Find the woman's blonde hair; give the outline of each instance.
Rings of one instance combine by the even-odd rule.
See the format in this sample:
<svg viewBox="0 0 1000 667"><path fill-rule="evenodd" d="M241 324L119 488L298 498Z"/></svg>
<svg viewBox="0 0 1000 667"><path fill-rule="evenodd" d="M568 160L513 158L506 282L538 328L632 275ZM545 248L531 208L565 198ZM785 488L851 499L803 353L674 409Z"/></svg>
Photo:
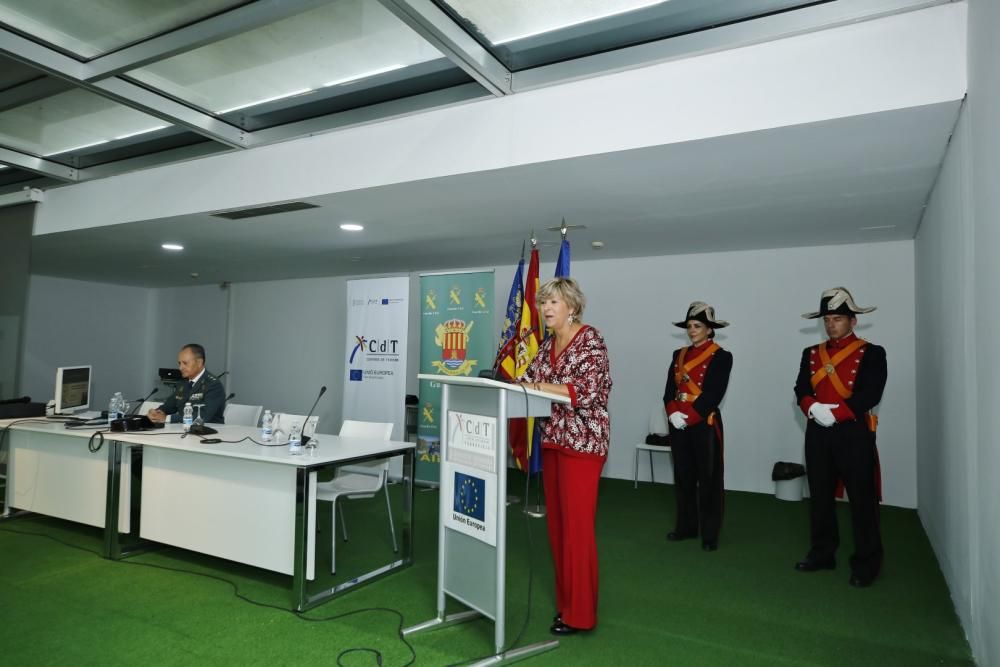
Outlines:
<svg viewBox="0 0 1000 667"><path fill-rule="evenodd" d="M541 301L554 295L562 299L570 309L576 321L580 320L586 305L586 298L576 281L572 278L558 277L549 280L540 286L536 295L536 301Z"/></svg>

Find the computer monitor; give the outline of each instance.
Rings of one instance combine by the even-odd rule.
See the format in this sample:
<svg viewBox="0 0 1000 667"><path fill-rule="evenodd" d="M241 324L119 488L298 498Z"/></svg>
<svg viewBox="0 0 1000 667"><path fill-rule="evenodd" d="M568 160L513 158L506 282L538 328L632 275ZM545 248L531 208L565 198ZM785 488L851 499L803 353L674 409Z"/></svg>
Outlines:
<svg viewBox="0 0 1000 667"><path fill-rule="evenodd" d="M90 405L91 383L91 376L92 366L85 366L63 367L57 368L55 388L55 414L71 414L76 412L89 410Z"/></svg>

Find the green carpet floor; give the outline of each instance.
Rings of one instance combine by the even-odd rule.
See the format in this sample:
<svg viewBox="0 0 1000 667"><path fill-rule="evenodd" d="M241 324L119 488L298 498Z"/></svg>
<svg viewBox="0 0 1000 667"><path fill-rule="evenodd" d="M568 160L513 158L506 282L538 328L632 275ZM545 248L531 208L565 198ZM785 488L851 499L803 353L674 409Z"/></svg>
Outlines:
<svg viewBox="0 0 1000 667"><path fill-rule="evenodd" d="M782 502L766 495L730 492L719 552L703 553L698 542L668 543L663 538L673 520L672 487L602 479L598 519L601 598L596 631L562 639L559 649L527 660L526 665L974 665L935 557L914 511L884 507L882 515L887 558L883 576L868 590L848 586L848 537L837 570L802 575L791 568L807 547L806 504ZM437 491L417 490L414 566L352 591L306 614L314 620L376 607L329 622L314 622L238 599L227 582L140 565L147 564L205 573L231 580L242 595L266 604L289 607L288 577L172 548L149 552L123 562L112 562L47 538L8 531L40 533L84 549L100 550L99 530L33 515L0 523L0 665L53 665L332 664L346 648L367 648L380 652L386 665L404 665L414 658L396 630L433 617L435 609ZM529 622L520 644L548 639L553 606L552 577L544 520L526 520L517 506L508 515L508 641L515 639L528 611L529 525L534 573ZM410 638L418 665L447 665L489 654L493 649L493 623L483 620ZM350 504L351 545L360 542L366 530L384 531L384 505ZM375 653L359 651L343 655L343 665L376 665ZM513 473L511 491L523 496L523 476ZM842 534L850 536L846 505L841 517Z"/></svg>

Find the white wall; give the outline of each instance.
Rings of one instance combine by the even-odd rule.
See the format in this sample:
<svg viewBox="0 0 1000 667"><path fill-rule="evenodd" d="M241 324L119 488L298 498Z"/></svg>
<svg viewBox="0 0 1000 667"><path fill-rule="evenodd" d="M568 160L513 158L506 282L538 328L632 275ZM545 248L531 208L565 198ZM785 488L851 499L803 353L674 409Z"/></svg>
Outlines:
<svg viewBox="0 0 1000 667"><path fill-rule="evenodd" d="M188 343L198 343L206 348L207 369L218 375L226 371L229 290L216 285L206 285L194 287L153 289L149 291L150 305L153 315L151 319L152 335L151 356L147 365L154 370L163 367L176 367L177 354L182 346Z"/></svg>
<svg viewBox="0 0 1000 667"><path fill-rule="evenodd" d="M726 430L726 487L732 489L772 493L770 470L776 460L802 461L803 418L795 406L792 391L801 349L822 339L818 322L800 319L800 313L817 309L821 290L844 283L861 303L880 306L874 314L862 316L859 334L887 347L890 378L880 412L879 441L887 504L916 507L913 243L889 243L609 260L574 261L572 269L590 300L584 319L602 331L610 349L614 387L611 400L612 446L605 476L631 479L634 444L646 437L649 409L660 401L672 350L686 342L683 330L672 326L694 299L708 300L733 326L720 332L718 341L735 355L731 385L722 409ZM346 278L325 278L233 284L229 292L228 345L225 341L227 293L216 286L146 290L37 277L33 279L30 331L46 331L48 336L34 339L26 375L49 392L56 358L80 364L82 356L101 368L100 378L114 367L114 381L103 380L94 393L100 397L117 387L137 396L146 392L151 372L173 360L178 346L190 339L206 345L210 360L227 358L227 389L237 394L236 401L301 414L308 410L322 384L330 390L317 409L325 430L335 430L341 421L345 340ZM419 341L419 275L412 275L408 391L416 394ZM71 289L74 304L124 301L128 308L80 307L90 317L81 328L65 329L61 294ZM494 330L498 332L514 266L497 268L495 282L498 305ZM546 260L541 267L542 277L552 275L554 263ZM658 461L660 479L671 478L665 461Z"/></svg>
<svg viewBox="0 0 1000 667"><path fill-rule="evenodd" d="M970 506L975 528L970 540L973 555L971 587L974 592L971 611L972 625L966 625L975 655L982 665L1000 664L1000 497L996 475L1000 474L1000 448L996 442L1000 430L1000 379L995 371L997 365L990 353L1000 335L1000 310L997 297L1000 286L1000 266L997 261L997 252L1000 247L1000 83L1000 4L993 0L974 0L970 3L969 38L969 63L971 74L968 97L972 154L971 186L975 249L974 292L971 304L975 319L977 362L977 431L975 445L975 479Z"/></svg>
<svg viewBox="0 0 1000 667"><path fill-rule="evenodd" d="M30 279L23 346L20 393L30 395L35 401L48 401L54 396L55 369L59 366L93 364L91 410L106 409L107 402L114 391L121 391L129 398L140 397L152 389L155 371L148 367L149 332L148 289L120 286L33 275Z"/></svg>
<svg viewBox="0 0 1000 667"><path fill-rule="evenodd" d="M708 299L722 316L735 324L718 338L736 357L730 391L723 408L727 432L727 488L771 493L770 469L776 460L802 461L803 418L794 405L792 390L801 349L822 339L818 324L798 316L817 307L822 289L847 283L861 303L880 305L878 312L863 318L861 334L887 347L891 375L881 410L880 442L887 504L916 506L914 427L913 255L911 241L863 246L842 246L619 260L576 261L572 274L581 281L590 301L585 319L603 331L611 351L614 386L611 405L613 445L605 476L631 479L633 444L645 437L649 408L661 398L671 351L685 342L683 331L669 324L683 316L690 300ZM228 387L241 403L262 404L275 410L306 412L321 385L330 388L317 410L324 424L340 424L346 335L343 318L347 288L344 277L234 284L232 288ZM408 391L416 394L419 341L419 275L412 274ZM496 268L495 288L498 302L506 299L514 266ZM553 263L543 261L542 276L552 275ZM658 470L663 479L669 479L668 468ZM494 330L499 330L501 315L498 311Z"/></svg>
<svg viewBox="0 0 1000 667"><path fill-rule="evenodd" d="M919 405L923 408L918 425L919 476L918 489L920 515L945 576L977 662L985 666L1000 663L1000 532L1000 494L996 480L1000 465L996 435L1000 430L1000 385L992 352L1000 332L1000 313L997 306L1000 272L995 257L1000 244L1000 159L1000 41L1000 4L987 0L972 0L969 4L969 93L916 240Z"/></svg>

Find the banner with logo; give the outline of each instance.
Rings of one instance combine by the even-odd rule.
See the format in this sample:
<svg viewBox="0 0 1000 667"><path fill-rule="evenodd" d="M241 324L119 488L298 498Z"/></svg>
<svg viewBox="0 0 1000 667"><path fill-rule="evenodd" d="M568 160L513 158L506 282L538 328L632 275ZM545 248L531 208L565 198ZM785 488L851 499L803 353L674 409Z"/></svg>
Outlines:
<svg viewBox="0 0 1000 667"><path fill-rule="evenodd" d="M482 370L491 368L495 353L493 312L494 304L494 275L493 271L421 275L421 345L420 374L475 377ZM441 415L440 411L441 385L437 382L421 380L419 389L418 434L415 477L419 481L435 483L439 481Z"/></svg>
<svg viewBox="0 0 1000 667"><path fill-rule="evenodd" d="M409 278L403 277L349 280L347 284L347 299L345 377L343 400L343 419L394 423L393 439L404 440L404 408L406 384L406 363Z"/></svg>

